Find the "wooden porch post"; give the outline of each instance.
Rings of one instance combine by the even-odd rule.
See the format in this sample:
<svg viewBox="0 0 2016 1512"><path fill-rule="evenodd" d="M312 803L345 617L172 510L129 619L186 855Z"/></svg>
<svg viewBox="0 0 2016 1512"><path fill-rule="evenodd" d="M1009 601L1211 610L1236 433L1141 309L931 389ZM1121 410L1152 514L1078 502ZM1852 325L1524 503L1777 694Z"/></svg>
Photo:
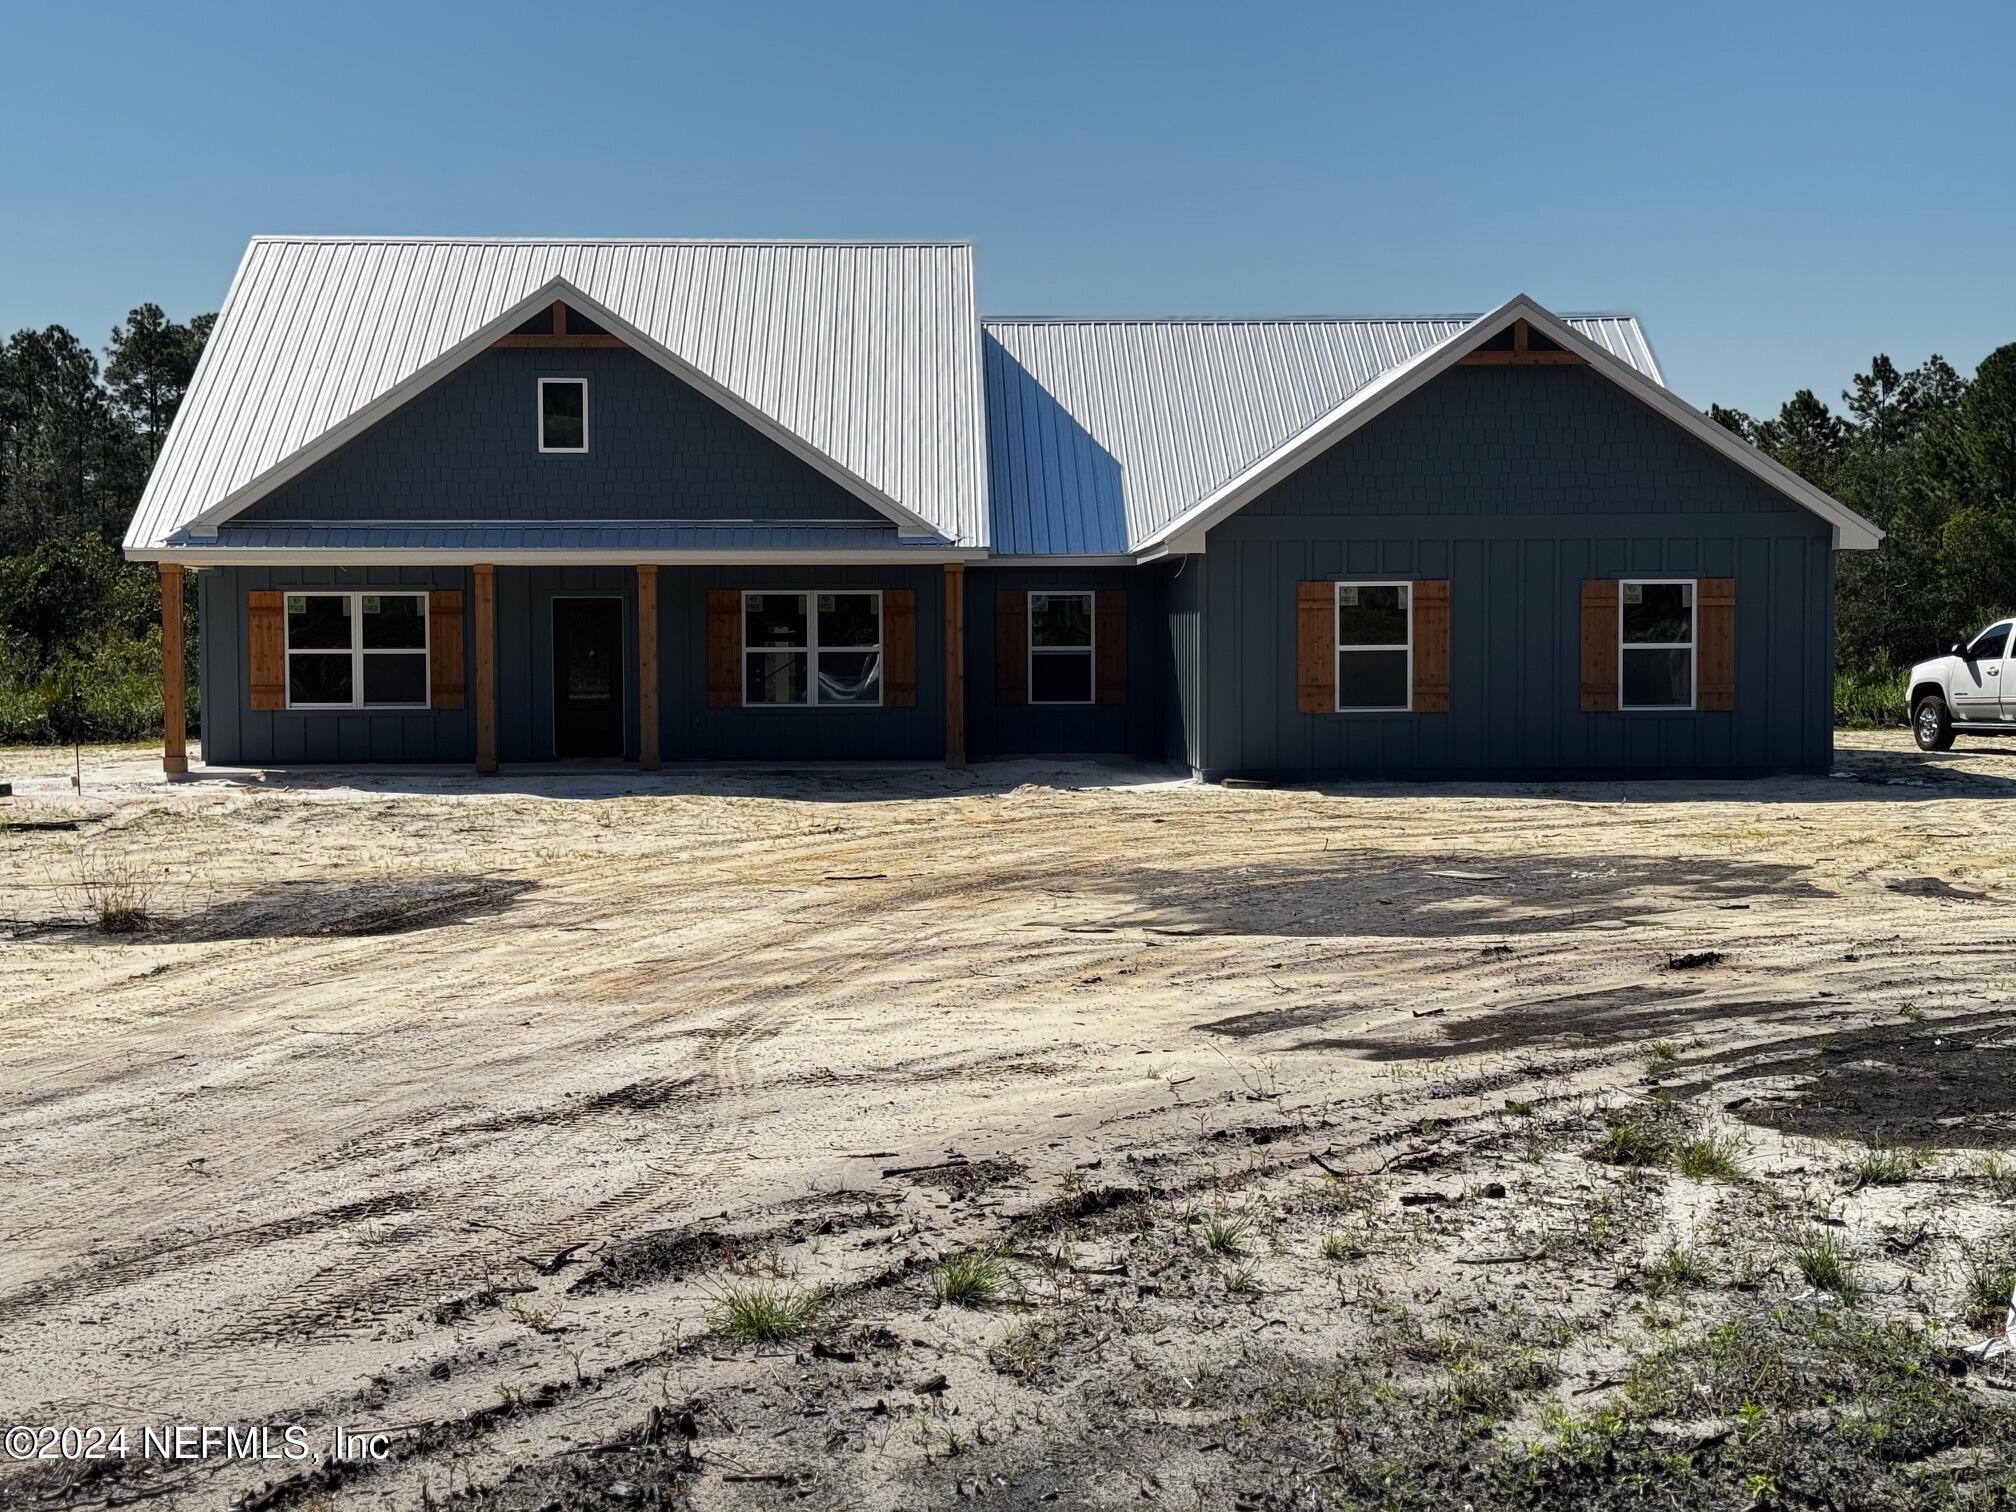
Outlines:
<svg viewBox="0 0 2016 1512"><path fill-rule="evenodd" d="M163 772L171 777L188 773L186 738L186 681L183 635L183 568L178 563L160 562L162 610L162 665L164 720L163 739Z"/></svg>
<svg viewBox="0 0 2016 1512"><path fill-rule="evenodd" d="M658 619L658 567L641 563L637 568L637 635L639 666L639 753L641 771L656 771L660 766Z"/></svg>
<svg viewBox="0 0 2016 1512"><path fill-rule="evenodd" d="M473 567L475 610L475 669L476 771L482 774L494 774L498 769L497 741L496 629L495 565L478 564Z"/></svg>
<svg viewBox="0 0 2016 1512"><path fill-rule="evenodd" d="M966 723L964 669L965 616L964 611L964 564L960 562L945 563L945 659L946 765L951 768L966 767Z"/></svg>

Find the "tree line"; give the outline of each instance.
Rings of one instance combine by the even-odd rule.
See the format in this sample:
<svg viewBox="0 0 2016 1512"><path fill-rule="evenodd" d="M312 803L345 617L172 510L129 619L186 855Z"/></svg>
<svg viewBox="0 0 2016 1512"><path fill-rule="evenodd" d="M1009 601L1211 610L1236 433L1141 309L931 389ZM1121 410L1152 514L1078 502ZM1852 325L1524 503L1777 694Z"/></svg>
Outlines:
<svg viewBox="0 0 2016 1512"><path fill-rule="evenodd" d="M139 739L158 732L161 712L158 576L150 565L125 563L117 549L215 320L208 313L178 324L152 303L136 307L111 333L102 358L61 326L17 331L0 350L0 742ZM1802 389L1769 418L1711 405L1710 416L1888 532L1879 550L1841 554L1837 579L1837 712L1847 720L1899 723L1904 669L1996 616L2016 607L2016 343L1991 352L1970 379L1935 354L1907 371L1880 353L1840 394L1840 410ZM189 595L185 640L194 676L194 595Z"/></svg>
<svg viewBox="0 0 2016 1512"><path fill-rule="evenodd" d="M1936 354L1907 372L1879 353L1842 393L1839 414L1810 390L1799 390L1774 417L1761 419L1713 405L1709 415L1887 532L1878 550L1841 553L1837 565L1837 716L1893 724L1903 719L1901 679L1911 663L1937 653L1997 616L2016 611L2016 343L1992 351L1969 379Z"/></svg>
<svg viewBox="0 0 2016 1512"><path fill-rule="evenodd" d="M141 740L161 728L161 584L152 565L124 561L118 547L217 316L201 315L185 324L170 319L158 304L142 304L113 329L103 359L61 326L14 333L0 349L0 741ZM185 639L194 665L193 607Z"/></svg>

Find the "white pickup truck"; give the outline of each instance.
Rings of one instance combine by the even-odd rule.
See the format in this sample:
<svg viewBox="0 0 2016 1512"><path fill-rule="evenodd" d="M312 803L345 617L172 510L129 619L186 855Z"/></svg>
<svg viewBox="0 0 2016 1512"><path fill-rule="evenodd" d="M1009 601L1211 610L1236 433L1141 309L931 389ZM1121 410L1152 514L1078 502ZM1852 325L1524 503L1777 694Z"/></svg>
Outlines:
<svg viewBox="0 0 2016 1512"><path fill-rule="evenodd" d="M1955 644L1948 655L1916 664L1910 672L1908 705L1916 744L1926 752L1950 749L1956 733L2016 734L2016 648L2009 643L2016 620L2005 618L1991 623L1966 644Z"/></svg>

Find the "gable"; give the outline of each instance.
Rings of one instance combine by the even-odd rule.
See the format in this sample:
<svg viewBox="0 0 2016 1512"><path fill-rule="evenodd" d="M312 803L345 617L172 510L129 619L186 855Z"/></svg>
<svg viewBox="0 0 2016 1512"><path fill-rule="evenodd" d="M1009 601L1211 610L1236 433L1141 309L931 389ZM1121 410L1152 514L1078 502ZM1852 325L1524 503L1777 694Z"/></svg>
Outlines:
<svg viewBox="0 0 2016 1512"><path fill-rule="evenodd" d="M558 300L709 395L893 520L902 535L986 546L972 247L962 243L807 243L279 237L252 241L135 513L125 545L136 556L181 549L298 475Z"/></svg>
<svg viewBox="0 0 2016 1512"><path fill-rule="evenodd" d="M641 354L612 339L606 346L524 346L502 343L476 356L220 527L281 522L624 520L849 522L894 527L883 514L737 415ZM585 454L540 454L537 442L537 390L540 377L579 377L587 382L590 448Z"/></svg>
<svg viewBox="0 0 2016 1512"><path fill-rule="evenodd" d="M1692 516L1806 514L1775 488L1723 456L1585 365L1507 365L1455 365L1288 475L1215 527L1222 532L1240 519L1359 515ZM1825 533L1825 522L1809 515L1814 533Z"/></svg>

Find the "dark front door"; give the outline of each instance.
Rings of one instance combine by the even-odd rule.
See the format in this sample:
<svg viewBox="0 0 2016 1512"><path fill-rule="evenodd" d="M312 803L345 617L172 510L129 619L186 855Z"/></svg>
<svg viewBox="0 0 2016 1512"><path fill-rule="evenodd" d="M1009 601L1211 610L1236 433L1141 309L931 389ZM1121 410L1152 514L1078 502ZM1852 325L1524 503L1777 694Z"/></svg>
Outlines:
<svg viewBox="0 0 2016 1512"><path fill-rule="evenodd" d="M622 757L624 750L622 601L617 598L557 598L553 600L555 751L557 757Z"/></svg>

